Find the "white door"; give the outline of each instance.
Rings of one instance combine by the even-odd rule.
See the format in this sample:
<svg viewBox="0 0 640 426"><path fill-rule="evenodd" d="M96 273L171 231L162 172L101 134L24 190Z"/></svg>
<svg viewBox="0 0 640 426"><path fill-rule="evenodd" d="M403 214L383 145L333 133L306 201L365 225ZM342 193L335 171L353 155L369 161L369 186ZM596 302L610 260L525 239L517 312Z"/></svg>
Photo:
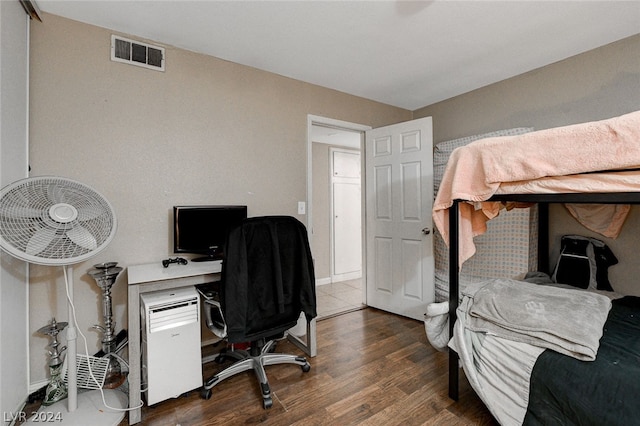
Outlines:
<svg viewBox="0 0 640 426"><path fill-rule="evenodd" d="M429 117L367 131L365 144L366 208L366 269L367 305L422 321L426 305L434 301L434 268L431 213L433 200L433 187L432 118Z"/></svg>
<svg viewBox="0 0 640 426"><path fill-rule="evenodd" d="M361 239L362 235L361 216L361 173L360 152L334 148L330 148L331 166L331 209L332 213L331 224L331 246L332 282L337 282L352 279L360 278L362 274L362 258Z"/></svg>

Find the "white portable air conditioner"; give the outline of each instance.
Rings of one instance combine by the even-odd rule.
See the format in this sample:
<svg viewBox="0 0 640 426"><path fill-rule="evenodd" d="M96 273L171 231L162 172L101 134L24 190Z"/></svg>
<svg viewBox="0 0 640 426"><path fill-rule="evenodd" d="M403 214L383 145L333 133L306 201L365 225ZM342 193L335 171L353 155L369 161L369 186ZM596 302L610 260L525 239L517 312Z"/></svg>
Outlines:
<svg viewBox="0 0 640 426"><path fill-rule="evenodd" d="M149 406L161 401L178 396L186 392L202 386L202 377L200 323L200 297L193 286L165 291L154 292L141 295L142 350L143 354L142 372L143 380L146 385L146 399Z"/></svg>

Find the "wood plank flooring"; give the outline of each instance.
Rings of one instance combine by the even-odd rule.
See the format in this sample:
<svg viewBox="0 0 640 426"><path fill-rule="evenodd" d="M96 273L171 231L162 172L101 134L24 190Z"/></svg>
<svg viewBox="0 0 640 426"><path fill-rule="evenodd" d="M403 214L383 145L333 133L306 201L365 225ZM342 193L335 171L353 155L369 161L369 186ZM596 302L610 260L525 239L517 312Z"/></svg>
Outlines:
<svg viewBox="0 0 640 426"><path fill-rule="evenodd" d="M268 410L263 409L257 382L252 372L243 373L215 386L211 400L201 400L198 391L142 409L142 426L186 426L258 424L275 425L498 425L465 380L461 379L460 399L456 403L447 397L447 355L434 350L427 342L423 323L370 308L360 310L318 321L318 356L310 359L311 371L304 374L297 365L279 365L267 367L273 398L273 407ZM278 352L303 353L289 342L280 341L277 348ZM204 376L209 377L227 364L208 363L204 367ZM126 416L121 426L128 425Z"/></svg>

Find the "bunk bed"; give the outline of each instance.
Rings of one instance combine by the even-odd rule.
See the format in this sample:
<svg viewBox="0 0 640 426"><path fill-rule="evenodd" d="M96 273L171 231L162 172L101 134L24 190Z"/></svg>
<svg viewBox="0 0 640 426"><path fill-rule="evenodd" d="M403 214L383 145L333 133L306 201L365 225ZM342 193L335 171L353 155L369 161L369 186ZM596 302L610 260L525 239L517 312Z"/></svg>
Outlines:
<svg viewBox="0 0 640 426"><path fill-rule="evenodd" d="M528 271L533 270L537 264L537 208L530 209L514 209L502 213L488 224L488 232L474 239L474 243L477 248L476 254L462 265L459 278L464 282L484 278L512 278L522 276ZM433 149L433 170L434 194L437 194L450 156L455 149L479 140L493 137L516 136L535 131L530 127L516 127L483 133L440 142ZM441 304L435 311L445 311L449 295L449 248L436 228L433 243L435 282L435 302Z"/></svg>
<svg viewBox="0 0 640 426"><path fill-rule="evenodd" d="M548 204L563 203L577 220L590 229L610 237L618 236L631 204L640 204L640 111L611 119L540 131L512 137L484 139L455 150L448 164L434 204L433 221L449 247L449 331L451 338L449 353L449 397L458 400L459 365L460 361L472 386L500 423L510 424L628 424L640 418L640 410L633 399L640 389L640 298L613 294L605 295L594 292L582 292L557 286L543 288L542 292L563 297L570 295L576 300L585 297L585 303L602 305L599 314L592 314L588 322L599 315L594 327L602 331L590 337L595 343L579 356L546 349L554 346L522 343L527 340L496 337L492 329L475 333L469 328L470 306L487 293L491 310L497 293L513 294L502 285L520 285L516 291L537 291L539 286L521 282L488 281L465 289L460 287L459 273L462 263L474 254L473 237L486 231L486 222L499 214L502 209L537 205L539 209L538 271L549 273ZM595 205L607 206L595 218L587 212ZM483 349L489 354L485 359L480 358ZM481 381L477 373L488 375ZM490 352L481 345L494 348ZM501 358L496 353L508 355Z"/></svg>

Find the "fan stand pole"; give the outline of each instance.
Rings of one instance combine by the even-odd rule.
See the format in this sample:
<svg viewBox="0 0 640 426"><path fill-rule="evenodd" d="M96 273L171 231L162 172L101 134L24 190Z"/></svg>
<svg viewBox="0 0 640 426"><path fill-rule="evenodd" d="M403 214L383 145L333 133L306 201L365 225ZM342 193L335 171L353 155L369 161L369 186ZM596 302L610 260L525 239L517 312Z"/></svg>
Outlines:
<svg viewBox="0 0 640 426"><path fill-rule="evenodd" d="M68 307L67 349L67 359L68 399L68 411L73 413L77 408L77 330L75 326L74 310L72 304L74 299L73 292L73 267L69 265L64 266L67 282L69 296Z"/></svg>

